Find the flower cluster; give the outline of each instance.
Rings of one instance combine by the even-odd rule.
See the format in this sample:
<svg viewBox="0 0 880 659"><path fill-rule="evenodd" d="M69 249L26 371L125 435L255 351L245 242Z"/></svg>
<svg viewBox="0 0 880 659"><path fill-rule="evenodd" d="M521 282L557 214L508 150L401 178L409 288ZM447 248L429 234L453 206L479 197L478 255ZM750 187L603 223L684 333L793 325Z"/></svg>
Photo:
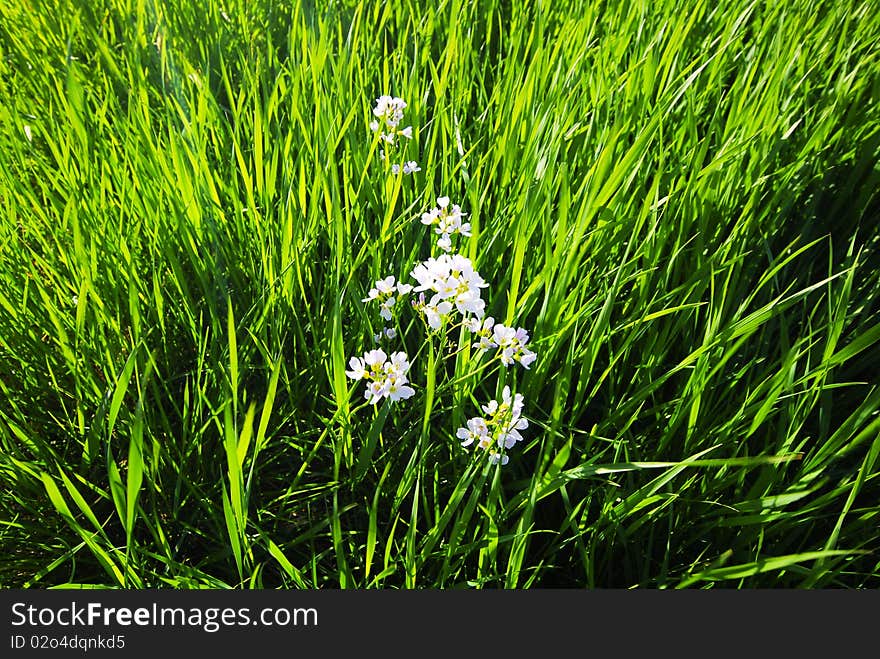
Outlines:
<svg viewBox="0 0 880 659"><path fill-rule="evenodd" d="M391 310L394 306L396 302L395 292L401 295L407 295L413 288L411 284L398 283L395 285L395 276L389 276L375 282L374 288L371 288L367 298L362 299L363 302L370 302L375 300L380 302L380 314L382 318L388 321L392 320L392 315Z"/></svg>
<svg viewBox="0 0 880 659"><path fill-rule="evenodd" d="M400 127L407 103L400 98L384 95L376 99L376 104L373 110L373 114L376 118L370 122L370 128L386 146L390 150L398 146L400 137L411 141L413 134L412 126ZM394 163L391 167L392 173L396 175L402 172L407 175L421 170L416 161L409 160L402 164ZM386 159L385 149L381 149L379 153L381 159Z"/></svg>
<svg viewBox="0 0 880 659"><path fill-rule="evenodd" d="M524 440L519 431L528 428L528 420L521 415L524 403L522 394L516 394L512 398L509 386L505 386L502 393L502 401L500 405L497 400L492 400L487 404L482 406L482 410L489 418L475 417L468 420L466 426L458 429L456 435L461 441L463 448L475 444L479 448L488 452L489 459L494 465L499 462L503 465L509 461L509 456L498 449L510 449L517 443Z"/></svg>
<svg viewBox="0 0 880 659"><path fill-rule="evenodd" d="M465 322L465 327L480 339L474 345L475 349L481 352L485 352L497 348L497 353L501 361L506 367L516 362L527 369L536 360L536 354L526 346L530 339L528 331L523 328L515 328L506 326L500 323L496 323L492 317L486 317L485 319L473 318Z"/></svg>
<svg viewBox="0 0 880 659"><path fill-rule="evenodd" d="M485 302L481 297L480 289L489 286L474 269L470 260L459 254L449 255L443 254L436 258L432 257L416 266L410 274L418 283L414 290L421 293L429 291L434 294L427 303L424 294L420 295L418 302L413 302L416 309L424 313L431 329L439 329L444 319L456 308L463 316L472 314L478 318L484 316Z"/></svg>
<svg viewBox="0 0 880 659"><path fill-rule="evenodd" d="M402 166L398 164L392 164L392 173L396 175L402 171L404 175L408 175L421 170L416 161L406 161Z"/></svg>
<svg viewBox="0 0 880 659"><path fill-rule="evenodd" d="M462 217L467 214L462 212L459 205L453 204L450 208L450 197L437 197L438 206L426 212L421 215L421 223L430 226L436 225L435 232L439 237L436 244L445 252L451 251L452 245L451 236L458 234L467 237L471 237L471 223L462 222Z"/></svg>
<svg viewBox="0 0 880 659"><path fill-rule="evenodd" d="M412 139L412 125L399 130L399 125L402 121L407 103L399 98L383 95L378 98L372 112L377 119L370 122L370 127L373 132L379 132L379 138L390 144L395 144L398 135L408 139Z"/></svg>
<svg viewBox="0 0 880 659"><path fill-rule="evenodd" d="M432 230L440 254L416 263L409 274L415 284L401 283L393 275L377 280L362 302L379 304L378 313L384 321L392 321L400 306L399 299L412 292L417 294L411 305L423 318L430 331L443 331L446 322L456 316L461 327L474 336L476 357L491 352L492 358L507 367L517 363L528 370L537 355L528 346L531 337L526 329L509 327L485 315L487 304L482 292L489 287L469 258L453 251L455 236L473 238L471 224L463 220L467 214L447 196L438 196L435 207L421 213L421 223ZM503 465L509 462L508 450L524 439L521 433L530 423L523 415L524 400L522 394L513 394L510 386L504 385L500 401L494 400L482 406L483 416L475 416L455 432L462 446L483 449L491 463ZM407 379L410 365L406 352L391 352L389 357L383 349L376 348L349 360L348 378L367 381L365 400L374 405L385 399L394 402L412 397L416 392ZM401 152L405 141L413 138L413 126L401 127L407 105L402 99L386 95L377 98L370 127L382 145L379 156L394 175L408 175L422 170L414 160L390 164L388 153ZM399 339L398 330L405 325L398 325L397 329L386 326L372 337L376 344ZM442 341L450 340L444 332Z"/></svg>
<svg viewBox="0 0 880 659"><path fill-rule="evenodd" d="M355 380L366 379L368 383L364 396L370 404L375 404L384 398L396 401L410 398L416 391L408 385L408 373L410 366L406 352L392 352L389 358L382 349L375 349L364 353L363 358L352 357L349 362L349 370L345 372L348 377Z"/></svg>
<svg viewBox="0 0 880 659"><path fill-rule="evenodd" d="M392 340L396 338L397 334L396 330L392 327L384 328L381 332L373 335L374 342L378 343L384 339Z"/></svg>

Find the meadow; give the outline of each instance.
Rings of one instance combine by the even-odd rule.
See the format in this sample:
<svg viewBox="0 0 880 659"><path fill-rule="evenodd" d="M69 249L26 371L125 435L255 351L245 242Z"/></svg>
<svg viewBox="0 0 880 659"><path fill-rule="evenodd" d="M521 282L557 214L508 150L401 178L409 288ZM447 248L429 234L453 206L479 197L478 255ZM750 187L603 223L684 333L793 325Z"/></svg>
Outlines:
<svg viewBox="0 0 880 659"><path fill-rule="evenodd" d="M453 0L384 2L297 0L0 0L0 585L7 588L880 588L880 5L874 0L595 1Z"/></svg>

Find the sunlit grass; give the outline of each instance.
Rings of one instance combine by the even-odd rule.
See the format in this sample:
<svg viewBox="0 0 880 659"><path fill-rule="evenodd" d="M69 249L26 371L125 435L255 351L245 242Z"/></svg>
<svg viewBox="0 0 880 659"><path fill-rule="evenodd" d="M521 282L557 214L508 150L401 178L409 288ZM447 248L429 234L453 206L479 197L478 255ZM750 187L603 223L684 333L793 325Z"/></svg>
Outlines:
<svg viewBox="0 0 880 659"><path fill-rule="evenodd" d="M0 584L5 586L246 587L878 587L880 583L880 380L880 167L880 5L870 2L663 2L333 2L131 0L0 2ZM431 237L418 219L444 194L467 211L472 235L457 244L488 283L486 313L509 326L529 328L537 360L515 377L531 425L503 468L463 449L455 433L482 403L501 394L498 365L474 372L470 353L449 354L450 341L426 333L414 318L400 325L396 344L412 358L414 397L389 409L369 405L345 373L350 356L362 354L384 323L363 299L377 280L391 274L403 280L431 251ZM369 123L374 100L384 93L404 98L414 131L406 153L422 170L407 176L386 176Z"/></svg>

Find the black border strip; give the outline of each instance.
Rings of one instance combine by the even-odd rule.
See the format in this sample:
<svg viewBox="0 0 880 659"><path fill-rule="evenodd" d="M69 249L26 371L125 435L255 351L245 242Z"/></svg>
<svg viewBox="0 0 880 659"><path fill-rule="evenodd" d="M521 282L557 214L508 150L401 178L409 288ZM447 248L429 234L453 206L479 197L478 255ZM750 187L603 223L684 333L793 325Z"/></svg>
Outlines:
<svg viewBox="0 0 880 659"><path fill-rule="evenodd" d="M512 658L538 652L541 657L564 651L580 657L608 651L620 656L671 650L676 656L735 651L764 656L789 656L806 650L808 657L824 644L834 648L836 655L877 651L876 627L880 616L880 591L812 590L539 590L521 591L429 590L411 591L322 591L1 590L0 603L6 636L0 640L0 656L112 653L116 656L140 656L145 652L165 651L174 656L189 649L226 656L275 648L284 656L295 656L307 651L331 657L347 654L382 657L451 654L451 659L491 652L494 658L505 652ZM72 611L84 621L91 602L97 617L110 609L129 609L146 620L136 609L180 608L192 613L193 625L137 626L123 613L121 625L111 611L106 627L99 616L93 625L37 626L21 622L31 606L34 616L42 609L45 623L63 609L62 621L67 623ZM204 630L208 617L220 621L220 611L249 609L248 617L267 608L298 614L299 624L265 626L253 621L248 625L222 627L213 632ZM51 647L51 638L76 640L75 648ZM107 648L108 638L122 636L124 647ZM95 639L93 647L81 650L82 639ZM103 649L97 646L98 637L104 638Z"/></svg>

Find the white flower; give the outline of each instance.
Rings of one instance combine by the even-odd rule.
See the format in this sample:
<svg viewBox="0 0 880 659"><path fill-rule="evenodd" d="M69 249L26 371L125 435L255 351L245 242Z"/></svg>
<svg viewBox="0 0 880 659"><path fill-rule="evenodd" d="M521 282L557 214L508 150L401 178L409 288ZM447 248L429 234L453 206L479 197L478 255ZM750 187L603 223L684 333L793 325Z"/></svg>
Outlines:
<svg viewBox="0 0 880 659"><path fill-rule="evenodd" d="M461 218L465 215L458 204L450 205L450 198L446 196L437 197L437 207L421 214L421 222L427 226L436 225L435 232L438 236L438 246L445 251L451 251L451 236L456 235L471 236L471 223L463 223Z"/></svg>
<svg viewBox="0 0 880 659"><path fill-rule="evenodd" d="M28 125L24 125L23 129L26 137L30 143L32 140L32 134L31 127Z"/></svg>
<svg viewBox="0 0 880 659"><path fill-rule="evenodd" d="M365 365L369 366L371 371L381 370L387 358L386 353L381 349L375 349L364 353L364 359Z"/></svg>
<svg viewBox="0 0 880 659"><path fill-rule="evenodd" d="M523 408L524 402L522 394L517 394L511 399L510 386L505 386L502 391L502 402L500 406L496 399L491 400L488 404L483 406L483 410L488 414L494 416L506 414L509 410L514 417L518 418Z"/></svg>
<svg viewBox="0 0 880 659"><path fill-rule="evenodd" d="M523 328L514 329L499 323L494 327L492 341L499 349L499 356L503 364L507 366L517 362L527 369L536 360L536 353L525 347L529 340L529 333Z"/></svg>
<svg viewBox="0 0 880 659"><path fill-rule="evenodd" d="M392 292L394 288L395 284L395 278L393 275L385 278L381 280L376 281L375 285L379 292L387 294Z"/></svg>
<svg viewBox="0 0 880 659"><path fill-rule="evenodd" d="M432 329L436 330L440 328L443 322L452 310L453 307L451 303L444 301L438 303L425 305L424 310L428 324Z"/></svg>
<svg viewBox="0 0 880 659"><path fill-rule="evenodd" d="M516 442L522 440L522 436L518 432L514 431L511 433L507 433L503 432L499 433L497 440L497 445L501 448L510 448L514 446Z"/></svg>
<svg viewBox="0 0 880 659"><path fill-rule="evenodd" d="M416 266L410 274L418 283L414 290L419 291L431 291L435 293L430 302L430 306L438 307L442 301L452 301L458 311L463 315L472 314L482 317L485 309L485 303L481 298L480 289L488 286L474 269L469 259L458 254L451 255L443 254L436 258L432 257ZM432 320L436 323L436 318L429 317L429 324Z"/></svg>
<svg viewBox="0 0 880 659"><path fill-rule="evenodd" d="M427 225L431 225L435 223L439 217L440 209L435 208L421 214L421 223Z"/></svg>
<svg viewBox="0 0 880 659"><path fill-rule="evenodd" d="M376 99L376 104L373 109L373 113L376 117L383 118L387 111L388 105L393 98L387 95L383 95Z"/></svg>
<svg viewBox="0 0 880 659"><path fill-rule="evenodd" d="M469 280L478 281L481 287L485 287L486 285L473 268L472 262L467 258L460 254L453 254L449 260L449 266L454 276L461 276Z"/></svg>
<svg viewBox="0 0 880 659"><path fill-rule="evenodd" d="M350 369L345 372L347 377L356 380L363 379L367 374L364 360L356 357L352 357L349 362Z"/></svg>
<svg viewBox="0 0 880 659"><path fill-rule="evenodd" d="M492 334L492 328L495 324L495 319L490 316L486 316L481 322L479 318L472 319L468 327L474 334Z"/></svg>
<svg viewBox="0 0 880 659"><path fill-rule="evenodd" d="M536 358L536 354L532 351L524 348L522 352L519 356L518 362L525 368L529 370L529 366L534 362Z"/></svg>
<svg viewBox="0 0 880 659"><path fill-rule="evenodd" d="M494 326L493 333L493 340L498 346L503 348L509 346L515 338L515 329L504 325L504 324L499 323Z"/></svg>
<svg viewBox="0 0 880 659"><path fill-rule="evenodd" d="M465 327L479 337L479 341L474 344L474 348L480 351L487 351L498 346L492 339L493 335L493 329L495 322L493 317L490 316L481 321L478 317L469 319Z"/></svg>
<svg viewBox="0 0 880 659"><path fill-rule="evenodd" d="M376 104L373 110L374 116L379 120L385 123L388 128L395 129L399 123L403 118L403 111L407 106L406 102L399 98L383 95L376 100Z"/></svg>
<svg viewBox="0 0 880 659"><path fill-rule="evenodd" d="M502 391L502 398L503 404L509 406L515 416L519 417L524 405L524 399L523 395L518 393L511 399L509 386L505 386Z"/></svg>
<svg viewBox="0 0 880 659"><path fill-rule="evenodd" d="M347 375L353 379L365 379L369 381L363 397L371 404L376 404L384 398L388 398L393 402L409 398L414 395L415 391L408 383L407 373L411 367L405 352L394 352L389 356L379 348L364 353L363 359L352 358L349 363L352 371L346 371ZM385 329L386 336L389 331Z"/></svg>
<svg viewBox="0 0 880 659"><path fill-rule="evenodd" d="M491 464L496 465L499 463L503 466L509 463L509 456L505 454L503 455L496 452L492 452L489 456L489 460Z"/></svg>
<svg viewBox="0 0 880 659"><path fill-rule="evenodd" d="M524 399L521 393L511 397L510 386L505 386L502 392L502 400L500 404L494 399L482 407L483 411L491 417L492 422L499 426L503 433L511 433L528 427L528 420L521 416L524 405Z"/></svg>
<svg viewBox="0 0 880 659"><path fill-rule="evenodd" d="M506 464L509 459L506 453L500 453L499 449L507 450L513 448L517 442L523 441L523 437L519 431L528 428L528 421L522 414L524 400L521 394L511 395L510 386L505 386L502 392L501 403L496 400L492 400L481 407L488 417L476 417L468 422L468 428L460 428L457 432L457 437L462 440L462 446L468 446L476 442L477 447L487 452L489 461L493 464Z"/></svg>
<svg viewBox="0 0 880 659"><path fill-rule="evenodd" d="M370 404L375 404L388 394L388 383L384 380L380 381L373 381L369 383L364 395Z"/></svg>
<svg viewBox="0 0 880 659"><path fill-rule="evenodd" d="M459 428L455 436L462 440L461 445L466 448L475 441L480 441L483 437L488 436L489 431L485 419L479 417L475 417L467 421L467 428Z"/></svg>
<svg viewBox="0 0 880 659"><path fill-rule="evenodd" d="M481 336L479 342L473 345L479 350L482 351L487 351L497 347L495 343L489 338L485 336Z"/></svg>
<svg viewBox="0 0 880 659"><path fill-rule="evenodd" d="M437 226L434 233L443 234L452 234L459 233L462 226L460 215L441 214L438 219Z"/></svg>
<svg viewBox="0 0 880 659"><path fill-rule="evenodd" d="M492 399L489 403L482 406L482 410L487 414L491 416L494 416L498 409L498 404L497 400Z"/></svg>
<svg viewBox="0 0 880 659"><path fill-rule="evenodd" d="M381 303L380 310L380 316L387 321L392 321L392 315L391 310L394 305L396 301L394 297L389 297Z"/></svg>
<svg viewBox="0 0 880 659"><path fill-rule="evenodd" d="M449 276L445 278L436 280L433 290L435 290L436 294L433 299L435 301L447 299L457 295L460 283L457 277Z"/></svg>
<svg viewBox="0 0 880 659"><path fill-rule="evenodd" d="M400 383L397 381L391 381L388 385L388 396L392 401L396 401L410 398L415 394L415 390L411 387L405 384Z"/></svg>
<svg viewBox="0 0 880 659"><path fill-rule="evenodd" d="M391 149L396 149L399 137L409 140L413 139L413 126L400 127L407 103L400 98L387 95L382 95L376 99L376 103L372 110L374 118L369 122L370 130L376 134L380 143L390 145ZM402 163L393 163L390 168L393 175L409 175L422 170L415 161L406 161ZM387 157L384 149L379 149L379 158L384 161Z"/></svg>
<svg viewBox="0 0 880 659"><path fill-rule="evenodd" d="M392 309L396 303L395 291L402 294L408 293L412 288L412 284L396 283L395 276L389 276L375 282L375 286L369 290L367 297L362 299L363 302L379 301L380 305L379 315L385 320L392 321Z"/></svg>
<svg viewBox="0 0 880 659"><path fill-rule="evenodd" d="M441 256L438 260L431 256L429 259L417 265L411 272L411 276L419 283L414 289L416 291L423 291L432 290L436 281L443 279L448 275L448 265Z"/></svg>
<svg viewBox="0 0 880 659"><path fill-rule="evenodd" d="M410 367L406 353L402 352L391 353L390 360L384 364L384 371L387 376L394 379L401 379L406 380L406 375Z"/></svg>
<svg viewBox="0 0 880 659"><path fill-rule="evenodd" d="M468 313L472 313L479 318L483 316L485 309L485 303L481 298L478 288L468 287L457 295L455 302L457 307L462 314Z"/></svg>
<svg viewBox="0 0 880 659"><path fill-rule="evenodd" d="M387 328L383 328L383 330L373 335L373 339L375 343L379 343L384 339L392 340L398 335L395 329L391 327Z"/></svg>
<svg viewBox="0 0 880 659"><path fill-rule="evenodd" d="M391 168L392 174L396 175L401 172L405 175L409 175L417 171L421 171L421 169L415 161L407 161L402 165L396 163L392 164Z"/></svg>

